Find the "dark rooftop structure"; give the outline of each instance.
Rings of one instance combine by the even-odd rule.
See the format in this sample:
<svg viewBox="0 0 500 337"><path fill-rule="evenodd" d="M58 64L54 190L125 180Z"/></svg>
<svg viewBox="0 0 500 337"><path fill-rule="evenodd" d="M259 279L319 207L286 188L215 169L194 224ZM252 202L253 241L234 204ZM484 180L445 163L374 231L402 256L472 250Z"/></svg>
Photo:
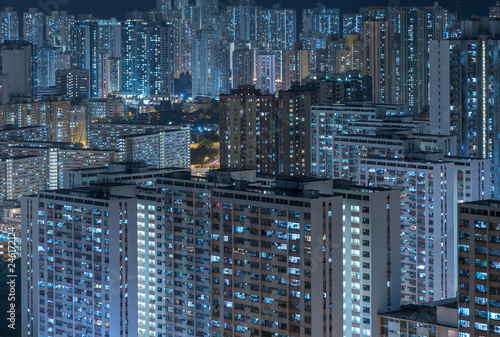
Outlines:
<svg viewBox="0 0 500 337"><path fill-rule="evenodd" d="M399 309L387 312L381 313L378 315L381 316L390 317L404 320L443 326L457 328L458 326L458 314L452 315L452 310L457 314L458 307L457 298L452 298L439 301L430 302L422 304L413 304L401 306Z"/></svg>

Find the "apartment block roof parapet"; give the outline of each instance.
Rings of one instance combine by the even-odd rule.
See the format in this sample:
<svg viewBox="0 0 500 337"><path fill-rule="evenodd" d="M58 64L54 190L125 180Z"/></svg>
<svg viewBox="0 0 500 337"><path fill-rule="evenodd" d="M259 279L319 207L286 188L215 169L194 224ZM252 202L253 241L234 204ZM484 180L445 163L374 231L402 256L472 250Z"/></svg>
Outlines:
<svg viewBox="0 0 500 337"><path fill-rule="evenodd" d="M98 185L90 185L85 188L59 189L53 190L47 190L38 192L38 195L44 198L51 195L60 194L76 197L107 200L126 199L130 199L135 198L135 184L113 183L102 183ZM49 197L48 199L54 199Z"/></svg>
<svg viewBox="0 0 500 337"><path fill-rule="evenodd" d="M416 322L450 327L453 328L457 328L457 324L454 324L449 321L441 320L439 307L450 309L458 309L457 298L452 298L443 300L421 304L413 304L401 306L399 309L387 312L379 313L380 316L390 317L400 319Z"/></svg>

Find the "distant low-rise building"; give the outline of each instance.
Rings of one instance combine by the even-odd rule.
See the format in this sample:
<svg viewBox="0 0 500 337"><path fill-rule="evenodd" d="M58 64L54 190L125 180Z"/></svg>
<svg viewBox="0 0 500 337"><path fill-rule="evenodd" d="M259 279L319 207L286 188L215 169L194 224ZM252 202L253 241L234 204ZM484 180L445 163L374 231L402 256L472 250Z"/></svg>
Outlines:
<svg viewBox="0 0 500 337"><path fill-rule="evenodd" d="M152 134L134 135L130 135L119 139L118 144L119 155L120 161L133 162L142 162L153 166L157 168L172 167L190 167L190 129L179 129L173 130L160 131Z"/></svg>

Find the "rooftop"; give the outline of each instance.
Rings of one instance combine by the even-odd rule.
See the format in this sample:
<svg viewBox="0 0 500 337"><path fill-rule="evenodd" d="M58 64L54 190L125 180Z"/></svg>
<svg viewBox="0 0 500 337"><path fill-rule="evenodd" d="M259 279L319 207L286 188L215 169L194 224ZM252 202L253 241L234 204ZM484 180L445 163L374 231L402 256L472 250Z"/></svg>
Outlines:
<svg viewBox="0 0 500 337"><path fill-rule="evenodd" d="M455 328L457 328L457 325L448 324L439 319L438 311L438 307L441 307L451 309L458 309L457 298L448 299L420 304L405 305L396 310L378 314L381 316L392 317L405 320L436 325L445 326Z"/></svg>

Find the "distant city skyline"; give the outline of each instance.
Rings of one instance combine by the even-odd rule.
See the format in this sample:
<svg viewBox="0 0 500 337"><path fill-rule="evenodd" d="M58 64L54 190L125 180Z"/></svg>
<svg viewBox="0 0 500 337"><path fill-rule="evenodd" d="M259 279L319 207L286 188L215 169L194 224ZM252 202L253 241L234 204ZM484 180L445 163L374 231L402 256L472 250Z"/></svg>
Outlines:
<svg viewBox="0 0 500 337"><path fill-rule="evenodd" d="M156 8L156 1L154 0L139 2L127 0L121 2L119 7L113 2L104 2L97 0L80 1L72 0L4 0L0 7L2 10L6 7L13 7L15 11L22 12L26 11L30 8L36 7L43 11L60 10L68 11L69 14L92 14L100 18L106 18L115 17L119 19L124 19L127 13L134 10L145 11ZM283 8L295 8L299 10L306 8L314 8L320 2L329 8L339 8L342 13L358 12L361 7L378 6L432 6L435 1L429 0L365 0L352 2L330 1L305 2L298 0L274 1L256 0L256 4L267 8L276 3L281 3ZM488 16L488 7L495 5L496 0L479 0L474 2L462 0L445 0L438 3L452 12L457 12L461 18L466 18L471 15ZM219 0L219 7L229 6L240 2L237 0Z"/></svg>

